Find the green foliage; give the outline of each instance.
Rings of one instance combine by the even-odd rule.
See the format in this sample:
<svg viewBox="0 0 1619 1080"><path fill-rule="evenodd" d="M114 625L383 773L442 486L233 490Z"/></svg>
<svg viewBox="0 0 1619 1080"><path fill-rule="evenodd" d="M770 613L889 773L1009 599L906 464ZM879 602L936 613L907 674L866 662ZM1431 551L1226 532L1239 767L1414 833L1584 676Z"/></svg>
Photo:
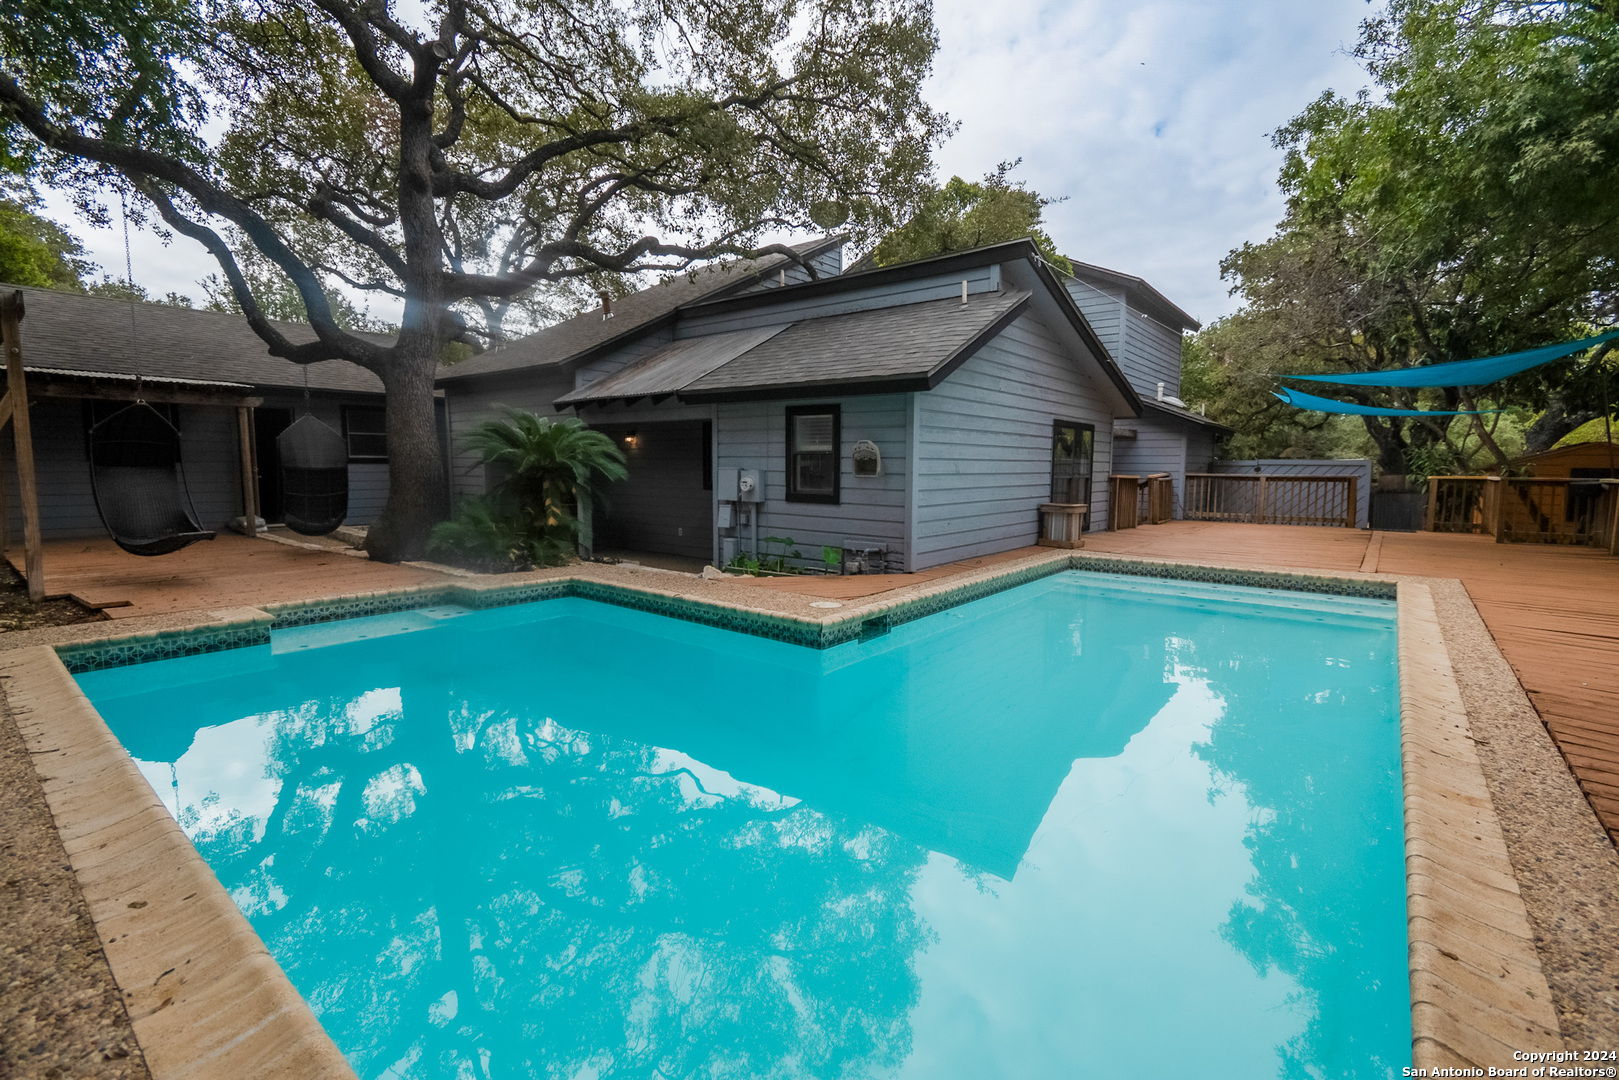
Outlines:
<svg viewBox="0 0 1619 1080"><path fill-rule="evenodd" d="M1326 93L1275 135L1287 155L1279 180L1287 211L1272 238L1234 250L1221 267L1245 302L1240 314L1204 331L1199 340L1226 370L1214 384L1188 391L1219 419L1261 437L1264 418L1279 415L1264 399L1278 374L1374 370L1492 355L1577 337L1613 312L1619 295L1619 136L1619 29L1611 12L1578 3L1478 0L1392 0L1385 16L1365 23L1359 52L1384 93L1348 100ZM1450 409L1514 407L1545 414L1528 432L1527 445L1548 444L1591 415L1600 400L1601 364L1577 361L1554 364L1485 389L1405 391L1333 387L1332 395L1369 404ZM1401 472L1442 446L1459 469L1471 470L1509 456L1489 420L1362 418L1384 470ZM1272 442L1294 442L1315 420L1283 420Z"/></svg>
<svg viewBox="0 0 1619 1080"><path fill-rule="evenodd" d="M191 297L171 291L160 297L151 293L138 283L103 275L101 281L83 286L83 291L91 295L109 299L159 304L167 306L194 307Z"/></svg>
<svg viewBox="0 0 1619 1080"><path fill-rule="evenodd" d="M1058 253L1049 235L1041 227L1044 207L1060 201L1028 190L1023 181L1013 181L1008 177L1020 161L1004 162L977 184L953 176L945 185L931 190L914 216L883 238L864 261L874 266L885 266L1026 237L1032 238L1044 257L1067 274L1072 265Z"/></svg>
<svg viewBox="0 0 1619 1080"><path fill-rule="evenodd" d="M95 267L86 259L82 244L56 223L33 212L34 200L25 192L21 198L0 197L0 282L15 285L74 291L81 289L83 280Z"/></svg>
<svg viewBox="0 0 1619 1080"><path fill-rule="evenodd" d="M765 537L760 541L761 551L754 553L740 552L727 564L728 568L741 570L753 576L759 576L764 573L793 575L802 573L801 569L787 560L802 560L802 552L793 546L796 542L790 537ZM823 558L826 551L835 549L823 548Z"/></svg>
<svg viewBox="0 0 1619 1080"><path fill-rule="evenodd" d="M485 421L465 439L496 480L485 497L463 500L452 519L434 527L428 549L430 556L488 572L558 564L565 561L577 541L580 524L577 514L581 496L589 497L601 483L622 480L628 475L623 454L606 434L588 429L575 417L549 418L518 410L508 410L506 419Z"/></svg>

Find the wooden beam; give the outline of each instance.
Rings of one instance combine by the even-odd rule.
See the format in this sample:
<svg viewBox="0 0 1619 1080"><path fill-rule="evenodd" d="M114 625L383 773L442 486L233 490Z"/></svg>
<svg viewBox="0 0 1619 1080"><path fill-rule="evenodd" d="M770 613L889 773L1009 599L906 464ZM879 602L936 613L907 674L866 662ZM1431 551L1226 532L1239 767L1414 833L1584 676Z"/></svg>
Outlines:
<svg viewBox="0 0 1619 1080"><path fill-rule="evenodd" d="M40 529L35 469L20 333L20 323L24 314L23 294L19 289L0 297L0 340L5 352L9 398L13 403L11 419L13 426L24 526L26 580L30 600L37 603L44 599L44 589Z"/></svg>
<svg viewBox="0 0 1619 1080"><path fill-rule="evenodd" d="M36 372L28 392L32 399L50 398L86 399L133 402L136 396L133 384L126 386L81 379L59 380ZM179 388L165 389L148 382L143 384L140 397L150 403L156 403L227 407L256 407L262 403L262 397L235 395Z"/></svg>
<svg viewBox="0 0 1619 1080"><path fill-rule="evenodd" d="M245 530L248 535L256 535L258 513L252 451L251 424L251 410L242 405L238 410L239 450L244 506Z"/></svg>

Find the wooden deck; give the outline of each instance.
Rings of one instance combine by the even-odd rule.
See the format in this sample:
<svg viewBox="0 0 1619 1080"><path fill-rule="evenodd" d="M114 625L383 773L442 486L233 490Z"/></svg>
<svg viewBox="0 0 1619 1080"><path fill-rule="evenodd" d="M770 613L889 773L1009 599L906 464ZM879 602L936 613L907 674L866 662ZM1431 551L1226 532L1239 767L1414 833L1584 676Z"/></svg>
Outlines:
<svg viewBox="0 0 1619 1080"><path fill-rule="evenodd" d="M43 553L46 595L70 595L116 619L192 610L211 610L403 587L444 579L437 574L413 568L375 563L336 551L314 551L223 532L215 540L199 543L167 556L144 558L127 554L106 539L46 543ZM19 547L5 553L9 561L20 568L22 553Z"/></svg>

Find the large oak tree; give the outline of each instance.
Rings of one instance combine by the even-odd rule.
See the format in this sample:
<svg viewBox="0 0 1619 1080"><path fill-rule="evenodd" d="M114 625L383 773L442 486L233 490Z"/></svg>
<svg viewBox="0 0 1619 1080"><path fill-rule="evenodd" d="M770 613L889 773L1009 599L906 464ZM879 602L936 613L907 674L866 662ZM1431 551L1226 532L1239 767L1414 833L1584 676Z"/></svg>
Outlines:
<svg viewBox="0 0 1619 1080"><path fill-rule="evenodd" d="M300 363L342 358L375 372L386 388L391 467L389 500L367 543L374 558L418 558L447 500L432 411L434 370L453 342L480 349L499 337L510 304L546 284L652 271L679 271L718 256L792 252L761 238L836 222L858 238L878 236L907 214L931 177L930 155L948 124L919 94L937 44L928 0L429 0L411 17L389 0L16 0L0 15L0 162L75 191L86 214L105 217L112 193L125 193L210 251L245 318L273 354ZM344 328L343 297L385 296L403 311L400 329L383 341ZM267 278L295 290L315 339L291 340L267 317L259 295Z"/></svg>

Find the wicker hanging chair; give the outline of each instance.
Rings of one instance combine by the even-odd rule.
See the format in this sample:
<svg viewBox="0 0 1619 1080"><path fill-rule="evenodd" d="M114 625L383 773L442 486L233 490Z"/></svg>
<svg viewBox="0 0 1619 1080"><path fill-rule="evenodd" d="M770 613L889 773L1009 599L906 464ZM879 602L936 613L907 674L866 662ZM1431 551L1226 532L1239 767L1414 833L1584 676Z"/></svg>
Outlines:
<svg viewBox="0 0 1619 1080"><path fill-rule="evenodd" d="M348 507L348 446L341 434L306 411L277 437L283 497L284 524L297 533L315 536L328 534L344 523Z"/></svg>
<svg viewBox="0 0 1619 1080"><path fill-rule="evenodd" d="M89 431L89 443L92 489L98 512L111 537L124 550L138 556L157 556L171 553L201 540L212 540L216 534L200 525L188 491L183 470L180 433L168 419L144 401L138 401L99 421Z"/></svg>

